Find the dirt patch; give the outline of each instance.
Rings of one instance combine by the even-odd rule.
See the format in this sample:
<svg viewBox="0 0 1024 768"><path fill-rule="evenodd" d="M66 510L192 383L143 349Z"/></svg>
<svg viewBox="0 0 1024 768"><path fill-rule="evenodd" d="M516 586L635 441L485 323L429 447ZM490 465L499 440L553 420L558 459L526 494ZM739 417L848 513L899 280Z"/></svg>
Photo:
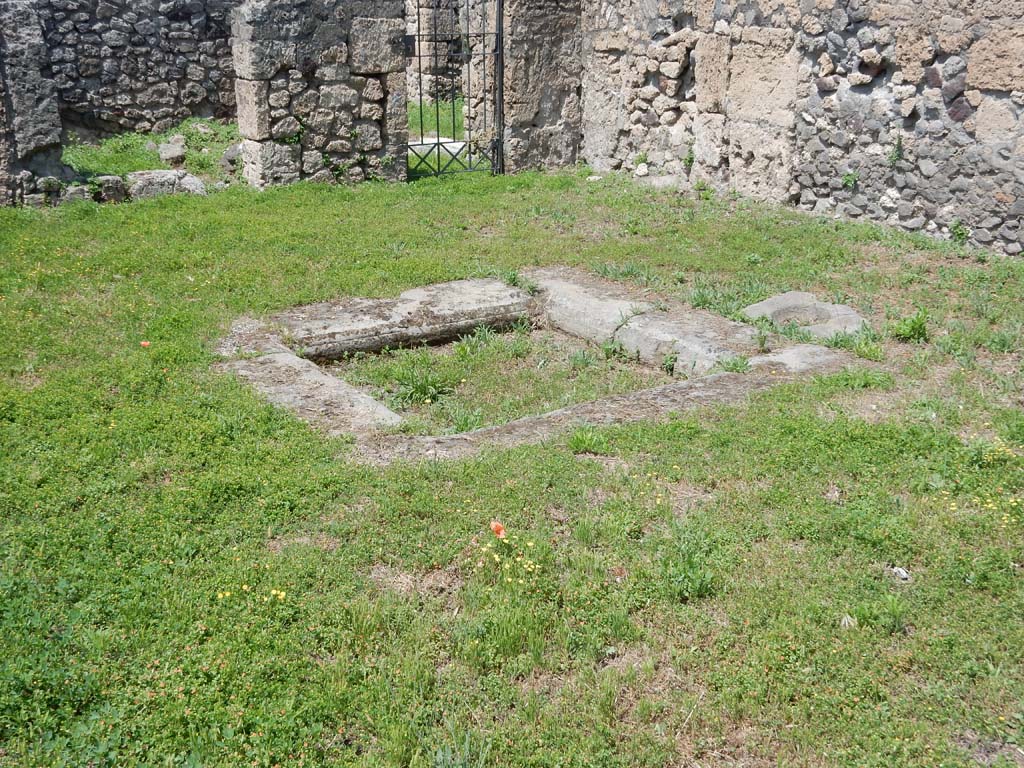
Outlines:
<svg viewBox="0 0 1024 768"><path fill-rule="evenodd" d="M632 468L632 464L621 458L590 453L581 453L576 455L576 459L595 462L603 467L606 471L627 474Z"/></svg>
<svg viewBox="0 0 1024 768"><path fill-rule="evenodd" d="M834 419L838 411L849 418L858 419L870 424L876 424L895 418L905 413L914 402L926 398L939 395L948 390L949 382L958 367L952 363L934 365L925 379L913 379L899 375L898 371L901 366L902 349L889 354L887 369L894 377L896 384L894 388L851 391L838 394L828 402L820 406L820 415L826 419Z"/></svg>
<svg viewBox="0 0 1024 768"><path fill-rule="evenodd" d="M382 564L375 564L370 571L370 579L378 588L404 596L427 596L452 598L457 594L464 583L454 567L434 569L423 574L417 574Z"/></svg>
<svg viewBox="0 0 1024 768"><path fill-rule="evenodd" d="M845 497L845 493L843 489L834 482L830 482L822 495L825 500L831 504L837 505L841 503Z"/></svg>
<svg viewBox="0 0 1024 768"><path fill-rule="evenodd" d="M44 383L44 379L38 374L34 372L24 372L14 376L11 380L15 387L24 391L30 392L38 388Z"/></svg>
<svg viewBox="0 0 1024 768"><path fill-rule="evenodd" d="M311 547L325 552L332 553L339 549L340 543L338 539L322 533L312 535L276 536L269 540L266 545L267 549L273 553L280 554L287 548L294 547Z"/></svg>
<svg viewBox="0 0 1024 768"><path fill-rule="evenodd" d="M992 766L1001 761L1024 768L1024 749L1019 746L986 738L971 730L967 730L956 739L955 743L964 750L976 764L984 766Z"/></svg>
<svg viewBox="0 0 1024 768"><path fill-rule="evenodd" d="M711 744L694 752L691 738L683 731L677 734L680 755L685 757L676 766L729 766L733 768L768 768L779 764L775 761L754 753L755 748L767 754L780 755L779 745L750 725L739 725Z"/></svg>
<svg viewBox="0 0 1024 768"><path fill-rule="evenodd" d="M551 672L535 670L521 682L520 689L525 694L534 694L546 700L558 697L565 689L570 679L568 675L558 674Z"/></svg>
<svg viewBox="0 0 1024 768"><path fill-rule="evenodd" d="M601 668L613 670L620 672L639 671L646 662L650 660L651 656L649 649L645 647L633 647L618 651L604 659L600 664Z"/></svg>
<svg viewBox="0 0 1024 768"><path fill-rule="evenodd" d="M596 486L588 489L586 493L586 502L588 507L593 508L598 508L602 507L608 502L615 498L616 492L602 486Z"/></svg>
<svg viewBox="0 0 1024 768"><path fill-rule="evenodd" d="M673 514L678 518L685 518L692 511L711 498L713 494L708 489L685 480L681 480L667 485L666 490L671 500Z"/></svg>

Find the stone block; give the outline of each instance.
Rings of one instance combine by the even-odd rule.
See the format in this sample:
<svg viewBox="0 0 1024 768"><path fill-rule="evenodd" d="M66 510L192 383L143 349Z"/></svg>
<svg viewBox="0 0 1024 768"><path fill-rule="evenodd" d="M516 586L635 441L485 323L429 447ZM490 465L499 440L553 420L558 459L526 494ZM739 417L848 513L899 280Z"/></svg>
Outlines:
<svg viewBox="0 0 1024 768"><path fill-rule="evenodd" d="M335 110L343 108L353 108L359 101L359 93L348 85L339 83L331 85L323 86L320 90L319 104L320 108L327 110Z"/></svg>
<svg viewBox="0 0 1024 768"><path fill-rule="evenodd" d="M127 187L124 180L119 176L107 175L109 176L99 176L92 180L99 190L98 194L100 202L115 203L119 203L124 201L127 196Z"/></svg>
<svg viewBox="0 0 1024 768"><path fill-rule="evenodd" d="M186 140L184 136L180 135L175 135L167 142L158 146L158 154L161 161L175 167L182 165L185 161L187 152Z"/></svg>
<svg viewBox="0 0 1024 768"><path fill-rule="evenodd" d="M866 321L851 307L819 301L814 294L797 291L790 291L751 305L742 310L743 315L752 320L766 318L781 326L795 324L817 338L828 338L841 333L855 333L864 327Z"/></svg>
<svg viewBox="0 0 1024 768"><path fill-rule="evenodd" d="M382 136L379 124L371 122L361 122L356 124L355 147L361 151L374 151L382 148L383 144Z"/></svg>
<svg viewBox="0 0 1024 768"><path fill-rule="evenodd" d="M986 96L981 102L975 116L976 134L979 141L988 142L1004 142L1011 141L1018 132L1018 122L1011 104L1009 100Z"/></svg>
<svg viewBox="0 0 1024 768"><path fill-rule="evenodd" d="M786 36L771 34L758 28L749 28L744 31L743 41L733 46L727 95L727 114L730 119L769 123L784 128L791 128L795 121L795 103L799 78L800 56Z"/></svg>
<svg viewBox="0 0 1024 768"><path fill-rule="evenodd" d="M300 133L301 126L297 119L291 116L287 116L275 123L271 131L274 139L289 139L296 136Z"/></svg>
<svg viewBox="0 0 1024 768"><path fill-rule="evenodd" d="M92 193L89 187L82 185L72 185L63 190L60 201L62 203L89 201L93 200Z"/></svg>
<svg viewBox="0 0 1024 768"><path fill-rule="evenodd" d="M406 65L404 51L405 22L401 19L379 18L355 18L352 22L349 43L349 55L352 72L359 74L380 74L403 71Z"/></svg>
<svg viewBox="0 0 1024 768"><path fill-rule="evenodd" d="M234 68L238 77L247 80L270 80L283 69L296 67L296 44L272 40L236 40L233 49Z"/></svg>
<svg viewBox="0 0 1024 768"><path fill-rule="evenodd" d="M272 403L289 410L331 434L359 432L394 426L401 422L401 417L365 393L320 369L317 365L290 352L281 352L254 357L237 359L224 364L223 368L236 374L249 383Z"/></svg>
<svg viewBox="0 0 1024 768"><path fill-rule="evenodd" d="M240 135L244 138L256 141L261 141L270 137L270 125L269 83L265 81L258 81L240 79L236 81L236 92L237 114Z"/></svg>
<svg viewBox="0 0 1024 768"><path fill-rule="evenodd" d="M726 136L729 149L729 161L730 183L741 194L758 199L781 203L790 201L794 172L795 154L793 141L789 133L774 126L737 120L728 120L726 126Z"/></svg>
<svg viewBox="0 0 1024 768"><path fill-rule="evenodd" d="M728 36L709 34L701 37L696 44L696 98L698 109L702 112L724 112L726 95L729 81L729 61L731 49L731 42Z"/></svg>
<svg viewBox="0 0 1024 768"><path fill-rule="evenodd" d="M611 340L619 329L634 316L650 311L654 307L646 302L636 301L613 294L599 287L586 285L552 274L540 273L531 277L542 291L546 319L552 327L563 332L600 344Z"/></svg>
<svg viewBox="0 0 1024 768"><path fill-rule="evenodd" d="M996 26L970 48L967 57L967 80L969 87L982 90L1001 90L1005 91L1024 90L1024 28L1019 23L1016 27L1009 29L1001 29Z"/></svg>
<svg viewBox="0 0 1024 768"><path fill-rule="evenodd" d="M693 148L695 164L707 169L717 169L723 162L723 154L725 119L724 115L710 113L698 114L694 121L694 139Z"/></svg>
<svg viewBox="0 0 1024 768"><path fill-rule="evenodd" d="M268 141L260 142L245 140L242 144L243 175L250 185L260 188L270 185L289 184L297 182L300 178L301 162L301 147L297 145L283 144Z"/></svg>
<svg viewBox="0 0 1024 768"><path fill-rule="evenodd" d="M703 310L695 309L683 312L645 314L631 318L619 328L614 337L629 355L649 365L662 366L668 358L674 359L674 372L685 375L700 375L708 372L719 362L756 349L754 328L724 319Z"/></svg>
<svg viewBox="0 0 1024 768"><path fill-rule="evenodd" d="M175 194L183 194L206 195L207 191L202 181L196 177L183 171L161 170L155 170L131 173L126 176L126 183L129 195L133 199L143 199Z"/></svg>
<svg viewBox="0 0 1024 768"><path fill-rule="evenodd" d="M312 305L285 312L274 318L275 324L285 328L289 336L308 358L315 360L341 359L356 352L375 352L388 348L451 341L481 326L505 328L532 315L535 310L535 300L526 292L494 279L469 279L411 289L392 299L347 298L337 302Z"/></svg>

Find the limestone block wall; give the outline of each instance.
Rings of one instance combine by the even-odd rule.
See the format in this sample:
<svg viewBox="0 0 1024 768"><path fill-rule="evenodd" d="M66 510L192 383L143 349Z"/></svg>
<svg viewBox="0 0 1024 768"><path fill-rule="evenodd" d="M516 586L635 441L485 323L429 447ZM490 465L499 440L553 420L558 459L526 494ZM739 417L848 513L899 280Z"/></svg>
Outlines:
<svg viewBox="0 0 1024 768"><path fill-rule="evenodd" d="M1018 1L898 0L585 0L579 31L582 40L581 157L599 170L625 168L691 184L702 183L763 199L792 203L820 212L867 218L937 234L961 236L1017 254L1024 248L1024 6Z"/></svg>
<svg viewBox="0 0 1024 768"><path fill-rule="evenodd" d="M52 75L59 91L62 116L66 126L86 132L163 131L191 115L228 117L235 113L232 58L230 47L230 13L242 0L33 0L43 24Z"/></svg>
<svg viewBox="0 0 1024 768"><path fill-rule="evenodd" d="M407 141L407 91L403 40L406 28L404 0L249 0L238 9L233 17L234 64L237 76L236 93L245 177L255 186L290 183L304 179L318 182L357 181L367 178L403 179L406 173L404 145Z"/></svg>

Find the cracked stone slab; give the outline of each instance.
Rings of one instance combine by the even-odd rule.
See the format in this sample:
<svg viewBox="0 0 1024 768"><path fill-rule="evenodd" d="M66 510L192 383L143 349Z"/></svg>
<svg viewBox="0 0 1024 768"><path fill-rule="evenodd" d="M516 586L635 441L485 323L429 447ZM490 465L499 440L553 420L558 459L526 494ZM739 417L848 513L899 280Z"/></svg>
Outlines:
<svg viewBox="0 0 1024 768"><path fill-rule="evenodd" d="M527 292L493 279L470 279L416 288L405 292L395 299L352 298L302 307L282 313L273 318L274 323L282 328L290 343L306 357L315 360L335 360L356 352L377 352L387 348L447 342L471 332L479 326L506 328L520 320L532 317L536 309L534 300Z"/></svg>
<svg viewBox="0 0 1024 768"><path fill-rule="evenodd" d="M341 380L324 372L314 363L289 352L277 352L256 357L236 359L219 364L219 368L233 372L251 385L272 404L285 408L301 419L333 436L371 431L394 426L401 422L401 417L376 400Z"/></svg>
<svg viewBox="0 0 1024 768"><path fill-rule="evenodd" d="M247 316L234 321L228 334L218 342L216 353L223 357L234 357L260 355L279 353L288 353L292 351L285 345L271 327L259 320Z"/></svg>
<svg viewBox="0 0 1024 768"><path fill-rule="evenodd" d="M611 285L579 271L562 268L535 270L527 274L541 290L541 302L545 318L551 327L598 344L616 340L628 354L649 365L660 366L671 356L675 358L675 371L692 375L703 375L723 360L756 351L754 329L703 310L675 306L667 310L629 294L621 286Z"/></svg>
<svg viewBox="0 0 1024 768"><path fill-rule="evenodd" d="M754 357L749 360L749 364L752 369L762 368L777 372L782 371L797 374L812 371L828 370L833 368L835 361L841 356L836 351L819 345L809 344L799 344L793 346Z"/></svg>
<svg viewBox="0 0 1024 768"><path fill-rule="evenodd" d="M866 323L865 319L850 306L819 301L814 294L798 291L790 291L751 305L742 310L744 315L752 320L766 318L779 325L795 324L816 338L827 338L842 333L855 333L861 330Z"/></svg>
<svg viewBox="0 0 1024 768"><path fill-rule="evenodd" d="M648 365L660 366L672 355L675 359L674 371L688 375L703 375L723 360L756 351L756 331L752 328L695 308L687 311L651 312L633 317L617 331L614 338L632 355Z"/></svg>
<svg viewBox="0 0 1024 768"><path fill-rule="evenodd" d="M600 344L611 341L619 329L633 317L653 309L653 304L634 299L620 292L613 291L575 271L550 269L531 272L527 274L542 292L542 307L546 320L551 327L576 337Z"/></svg>
<svg viewBox="0 0 1024 768"><path fill-rule="evenodd" d="M813 345L800 345L803 349L794 356L767 356L757 369L747 373L720 373L567 407L541 415L523 418L506 424L451 436L365 436L358 440L352 458L358 462L383 465L399 460L412 461L466 459L492 448L501 449L544 442L576 427L587 425L612 425L647 420L656 420L709 405L741 403L753 395L784 383L795 381L811 373L822 374L835 372L847 366L852 359L843 352Z"/></svg>

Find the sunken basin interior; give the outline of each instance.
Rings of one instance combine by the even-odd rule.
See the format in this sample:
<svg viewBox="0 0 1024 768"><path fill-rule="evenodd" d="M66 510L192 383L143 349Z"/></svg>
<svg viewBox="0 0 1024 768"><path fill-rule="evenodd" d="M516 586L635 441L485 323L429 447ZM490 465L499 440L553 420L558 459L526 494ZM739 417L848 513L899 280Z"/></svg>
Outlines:
<svg viewBox="0 0 1024 768"><path fill-rule="evenodd" d="M379 401L402 417L402 422L393 428L396 432L415 435L456 434L505 423L573 405L668 384L675 380L671 370L645 364L611 346L601 347L553 329L524 322L503 329L483 326L451 342L383 350L378 353L358 353L324 364L325 370Z"/></svg>

